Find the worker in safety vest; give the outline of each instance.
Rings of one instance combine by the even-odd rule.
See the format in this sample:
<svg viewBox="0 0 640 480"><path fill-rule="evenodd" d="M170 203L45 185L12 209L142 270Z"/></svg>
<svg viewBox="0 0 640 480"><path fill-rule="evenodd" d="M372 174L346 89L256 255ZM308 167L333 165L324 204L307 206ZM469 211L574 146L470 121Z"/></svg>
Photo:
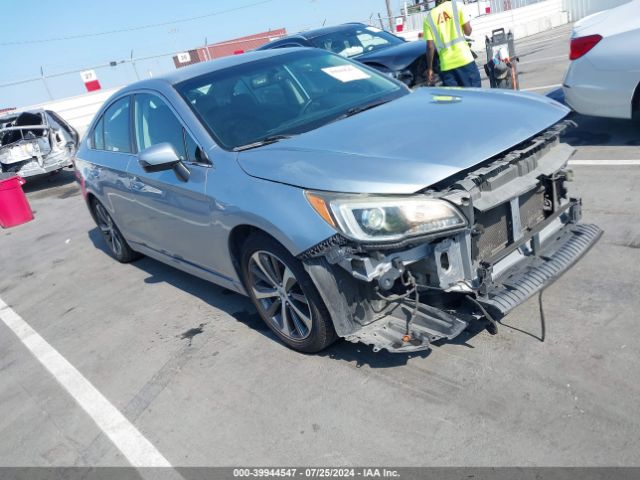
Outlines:
<svg viewBox="0 0 640 480"><path fill-rule="evenodd" d="M438 52L440 64L440 78L445 86L476 87L481 87L480 75L470 48L464 35L470 35L472 31L469 17L464 12L463 5L454 0L436 0L436 7L427 13L424 23L424 37L427 41L427 78L428 84L432 84L433 78L433 64L436 48Z"/></svg>

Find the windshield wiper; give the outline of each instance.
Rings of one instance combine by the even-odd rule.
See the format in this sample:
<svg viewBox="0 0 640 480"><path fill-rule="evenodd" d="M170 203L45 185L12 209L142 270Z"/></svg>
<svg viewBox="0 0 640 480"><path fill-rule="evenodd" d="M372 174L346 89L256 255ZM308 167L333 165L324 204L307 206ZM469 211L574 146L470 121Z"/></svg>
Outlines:
<svg viewBox="0 0 640 480"><path fill-rule="evenodd" d="M383 100L375 102L369 104L353 107L347 110L340 118L346 118L377 107L384 104L389 102L391 100Z"/></svg>
<svg viewBox="0 0 640 480"><path fill-rule="evenodd" d="M278 141L291 138L295 135L279 134L276 135L271 135L251 143L233 148L233 151L238 152L247 150L278 142Z"/></svg>

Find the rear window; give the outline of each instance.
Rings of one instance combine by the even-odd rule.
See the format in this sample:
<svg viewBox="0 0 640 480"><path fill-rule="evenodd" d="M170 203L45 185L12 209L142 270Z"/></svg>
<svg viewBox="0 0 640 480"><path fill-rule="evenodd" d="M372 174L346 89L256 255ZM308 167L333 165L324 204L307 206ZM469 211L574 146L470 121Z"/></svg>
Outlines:
<svg viewBox="0 0 640 480"><path fill-rule="evenodd" d="M347 58L354 57L377 50L387 48L393 45L404 43L403 40L389 33L374 27L354 26L352 29L342 30L316 37L311 40L315 47L330 51Z"/></svg>
<svg viewBox="0 0 640 480"><path fill-rule="evenodd" d="M96 125L92 134L92 145L94 149L125 153L132 153L130 129L130 97L125 97L114 102L105 112Z"/></svg>

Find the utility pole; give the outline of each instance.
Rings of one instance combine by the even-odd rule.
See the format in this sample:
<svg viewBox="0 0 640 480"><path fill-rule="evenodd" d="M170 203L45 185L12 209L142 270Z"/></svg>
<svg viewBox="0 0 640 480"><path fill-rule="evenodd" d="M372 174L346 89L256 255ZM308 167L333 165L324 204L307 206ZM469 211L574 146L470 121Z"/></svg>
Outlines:
<svg viewBox="0 0 640 480"><path fill-rule="evenodd" d="M206 36L205 38L205 44L204 48L205 56L206 61L207 61L211 60L208 48L208 40Z"/></svg>
<svg viewBox="0 0 640 480"><path fill-rule="evenodd" d="M140 80L140 77L138 71L136 67L135 61L133 57L133 50L131 50L130 60L137 79L138 80Z"/></svg>
<svg viewBox="0 0 640 480"><path fill-rule="evenodd" d="M394 30L393 15L393 11L391 5L391 0L386 0L386 6L388 15L389 29L389 30L393 32Z"/></svg>
<svg viewBox="0 0 640 480"><path fill-rule="evenodd" d="M53 97L46 81L46 78L44 74L43 68L41 65L40 69L41 73L41 78L44 85L46 91L50 100L53 100Z"/></svg>

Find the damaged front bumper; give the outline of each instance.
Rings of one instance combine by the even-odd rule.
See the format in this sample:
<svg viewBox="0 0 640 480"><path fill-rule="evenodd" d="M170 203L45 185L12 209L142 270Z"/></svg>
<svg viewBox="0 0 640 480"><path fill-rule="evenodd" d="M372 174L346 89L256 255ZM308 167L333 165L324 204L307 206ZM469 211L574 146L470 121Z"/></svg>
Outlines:
<svg viewBox="0 0 640 480"><path fill-rule="evenodd" d="M359 245L337 235L299 256L317 287L333 319L336 332L347 340L372 345L374 351L407 352L429 349L432 342L444 339L454 339L473 321L499 320L514 308L555 281L597 242L603 232L596 226L581 223L581 200L569 197L565 183L572 179L572 172L566 168L574 149L559 142L559 134L570 125L566 122L553 127L524 145L487 164L424 193L454 203L469 220L469 227L393 245Z"/></svg>

